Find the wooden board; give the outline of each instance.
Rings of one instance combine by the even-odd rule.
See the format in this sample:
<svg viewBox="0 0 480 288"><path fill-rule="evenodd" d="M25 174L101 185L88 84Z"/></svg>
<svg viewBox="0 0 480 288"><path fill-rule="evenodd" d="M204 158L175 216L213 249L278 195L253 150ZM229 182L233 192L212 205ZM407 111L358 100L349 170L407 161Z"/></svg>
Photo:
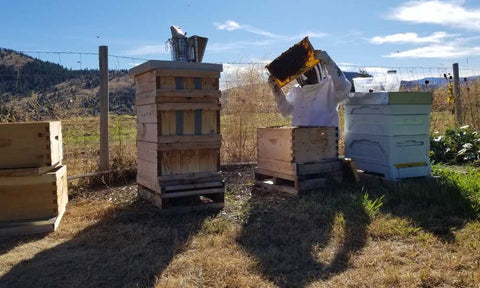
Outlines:
<svg viewBox="0 0 480 288"><path fill-rule="evenodd" d="M135 104L138 106L150 104L161 103L219 103L219 98L221 94L217 92L211 93L202 93L198 94L198 92L191 95L186 91L182 91L178 93L171 93L172 90L167 90L171 92L165 93L171 96L166 96L160 89L158 90L141 93L136 93L135 100Z"/></svg>
<svg viewBox="0 0 480 288"><path fill-rule="evenodd" d="M61 162L63 157L63 146L61 126L61 121L54 121L50 122L40 122L12 123L0 124L0 169L23 168L27 168L47 166L53 166Z"/></svg>
<svg viewBox="0 0 480 288"><path fill-rule="evenodd" d="M170 151L165 151L160 154L160 160L161 174L157 175L166 175L179 174L203 172L215 172L219 170L218 161L220 156L219 149L204 149L200 150L192 150Z"/></svg>
<svg viewBox="0 0 480 288"><path fill-rule="evenodd" d="M158 176L160 172L158 168L158 164L157 159L152 159L150 161L143 159L137 158L137 183L142 185L152 190L156 191L160 191L160 187L158 181Z"/></svg>
<svg viewBox="0 0 480 288"><path fill-rule="evenodd" d="M60 166L53 171L40 175L17 177L0 177L0 221L9 221L49 217L56 217L64 212L68 199L68 191L66 166Z"/></svg>
<svg viewBox="0 0 480 288"><path fill-rule="evenodd" d="M139 94L154 91L156 90L156 82L155 71L150 71L137 75L135 75L134 80L136 88L136 93Z"/></svg>
<svg viewBox="0 0 480 288"><path fill-rule="evenodd" d="M46 173L54 169L60 165L62 164L60 162L58 165L52 166L47 166L31 168L27 168L7 169L0 169L0 177L17 177L24 176L41 175Z"/></svg>

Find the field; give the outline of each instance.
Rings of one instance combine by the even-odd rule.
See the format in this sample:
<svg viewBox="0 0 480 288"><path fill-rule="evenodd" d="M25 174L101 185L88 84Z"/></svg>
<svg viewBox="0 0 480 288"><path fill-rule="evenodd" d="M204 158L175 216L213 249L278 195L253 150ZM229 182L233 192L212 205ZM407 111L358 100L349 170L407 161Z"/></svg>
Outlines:
<svg viewBox="0 0 480 288"><path fill-rule="evenodd" d="M269 88L258 83L258 75L247 73L242 81L248 84L242 89L229 89L228 100L222 98L221 131L223 139L221 154L222 169L226 185L226 207L221 211L207 211L189 214L178 214L165 212L138 198L134 180L136 172L135 116L110 116L110 155L111 173L107 176L81 178L70 182L70 202L58 232L46 235L0 239L0 287L275 287L480 287L480 170L472 166L433 166L434 178L429 180L386 183L377 179L363 178L360 184L345 183L318 190L299 198L264 191L253 187L253 164L244 163L256 160L256 128L264 126L289 125L289 121L276 114ZM98 171L99 146L98 117L89 116L75 117L63 117L64 157L70 176ZM435 91L430 130L442 132L453 125L452 104L446 104L446 91ZM479 107L477 93L466 98L465 121L479 128ZM340 138L340 151L344 141Z"/></svg>
<svg viewBox="0 0 480 288"><path fill-rule="evenodd" d="M179 215L163 213L148 203L137 199L135 185L120 186L74 193L59 231L45 236L7 239L0 242L0 287L265 287L477 287L480 281L480 171L472 169L456 169L434 165L435 179L429 182L407 182L386 184L374 179L364 179L360 185L346 184L311 193L300 199L251 188L253 166L227 166L223 169L227 183L226 207L223 211Z"/></svg>

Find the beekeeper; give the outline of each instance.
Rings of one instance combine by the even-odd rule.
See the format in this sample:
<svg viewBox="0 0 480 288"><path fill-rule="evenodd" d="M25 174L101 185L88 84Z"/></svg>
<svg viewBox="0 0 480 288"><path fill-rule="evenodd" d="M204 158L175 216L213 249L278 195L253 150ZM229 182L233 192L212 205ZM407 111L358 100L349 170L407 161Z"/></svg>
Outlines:
<svg viewBox="0 0 480 288"><path fill-rule="evenodd" d="M339 127L338 109L338 105L343 99L347 98L351 88L351 84L346 78L344 74L341 70L325 51L315 50L315 58L321 59L321 62L314 67L297 78L298 85L292 88L286 96L282 90L270 74L269 84L274 93L277 107L283 117L292 117L292 125L297 126L330 126Z"/></svg>

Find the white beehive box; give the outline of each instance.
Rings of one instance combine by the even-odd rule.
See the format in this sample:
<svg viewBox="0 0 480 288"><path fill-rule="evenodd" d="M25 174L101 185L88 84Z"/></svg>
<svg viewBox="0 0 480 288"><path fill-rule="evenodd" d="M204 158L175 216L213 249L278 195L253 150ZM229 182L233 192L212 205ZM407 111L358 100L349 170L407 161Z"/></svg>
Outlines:
<svg viewBox="0 0 480 288"><path fill-rule="evenodd" d="M429 148L430 113L431 108L432 94L427 92L382 92L378 93L355 93L344 102L345 106L345 156L354 159L357 167L362 170L382 174L388 179L395 179L426 176L430 175Z"/></svg>

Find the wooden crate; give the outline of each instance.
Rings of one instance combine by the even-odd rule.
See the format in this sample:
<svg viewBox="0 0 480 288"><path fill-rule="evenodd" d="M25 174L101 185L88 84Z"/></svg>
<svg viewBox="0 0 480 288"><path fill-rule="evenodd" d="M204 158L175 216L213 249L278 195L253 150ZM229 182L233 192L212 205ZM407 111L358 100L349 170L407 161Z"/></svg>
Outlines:
<svg viewBox="0 0 480 288"><path fill-rule="evenodd" d="M341 164L338 158L338 129L334 127L307 127L286 126L282 127L277 127L259 128L257 131L257 153L256 184L266 187L273 188L297 195L305 191L323 187L327 178L334 178L338 181L341 176Z"/></svg>
<svg viewBox="0 0 480 288"><path fill-rule="evenodd" d="M68 199L68 191L66 166L59 166L53 170L44 174L38 175L11 177L0 177L0 222L5 222L43 218L50 218L61 217L65 210Z"/></svg>
<svg viewBox="0 0 480 288"><path fill-rule="evenodd" d="M212 196L214 203L223 203L223 194L224 186L218 174L220 167L220 148L221 144L220 125L219 78L223 66L215 64L177 62L166 61L149 61L129 71L135 80L136 90L137 126L137 182L140 186L139 195L162 208L172 207L171 203L187 199Z"/></svg>
<svg viewBox="0 0 480 288"><path fill-rule="evenodd" d="M0 124L0 169L25 168L51 166L55 166L61 163L63 156L61 121L53 121L51 122L40 122L12 123Z"/></svg>
<svg viewBox="0 0 480 288"><path fill-rule="evenodd" d="M323 160L334 159L338 158L338 128L334 127L308 127L284 126L282 127L275 127L259 128L257 131L257 150L259 162L265 159L270 161L274 160L299 163L318 162Z"/></svg>

